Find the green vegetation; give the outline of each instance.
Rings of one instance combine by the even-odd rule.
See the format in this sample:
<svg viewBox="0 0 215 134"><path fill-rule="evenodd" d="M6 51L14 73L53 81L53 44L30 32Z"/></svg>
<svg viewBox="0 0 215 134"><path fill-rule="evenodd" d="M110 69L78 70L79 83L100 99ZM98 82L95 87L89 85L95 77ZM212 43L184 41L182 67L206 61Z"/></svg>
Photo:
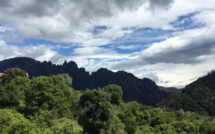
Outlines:
<svg viewBox="0 0 215 134"><path fill-rule="evenodd" d="M66 84L71 85L72 85L72 78L68 75L70 74L65 73L67 74L59 74L56 76L62 77Z"/></svg>
<svg viewBox="0 0 215 134"><path fill-rule="evenodd" d="M182 109L186 111L198 112L200 114L215 116L215 70L208 74L208 75L198 79L198 80L188 85L183 89L182 88L182 93L175 93L171 95L158 104L161 107L168 107L174 110L177 110Z"/></svg>
<svg viewBox="0 0 215 134"><path fill-rule="evenodd" d="M11 68L13 69L9 69L5 71L3 77L1 79L1 84L5 84L9 82L13 79L18 76L22 76L26 77L26 72L25 71L18 68Z"/></svg>
<svg viewBox="0 0 215 134"><path fill-rule="evenodd" d="M37 77L30 80L24 75L16 74L14 75L9 73L5 79L0 85L0 133L5 134L11 133L22 134L38 134L42 133L49 134L79 134L83 133L96 134L173 134L181 133L198 134L215 134L215 125L214 118L205 114L214 111L213 109L214 102L209 102L214 99L214 95L210 89L206 89L207 92L202 92L196 93L185 91L181 94L179 93L175 93L168 99L172 101L165 100L161 104L166 107L162 108L156 108L140 104L135 101L124 103L122 99L123 93L121 87L114 85L108 85L103 88L99 89L80 91L75 90L68 85L72 85L72 78L65 74L55 75L47 77L43 76ZM178 103L176 112L169 108L173 107ZM198 113L188 111L191 109L193 111L200 111ZM206 98L202 100L202 95ZM14 72L11 70L6 70L10 72Z"/></svg>

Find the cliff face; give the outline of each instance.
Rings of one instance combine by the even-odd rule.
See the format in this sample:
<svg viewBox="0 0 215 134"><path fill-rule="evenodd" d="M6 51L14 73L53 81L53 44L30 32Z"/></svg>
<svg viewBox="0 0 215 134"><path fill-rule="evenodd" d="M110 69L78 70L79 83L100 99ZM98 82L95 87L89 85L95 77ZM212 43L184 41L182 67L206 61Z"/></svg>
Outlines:
<svg viewBox="0 0 215 134"><path fill-rule="evenodd" d="M71 61L67 63L66 61L63 65L56 65L49 62L43 61L45 62L40 62L30 58L26 58L20 57L21 58L16 58L5 60L0 62L0 72L2 72L10 68L20 68L24 70L29 74L30 78L42 75L46 76L53 75L61 73L68 73L73 79L73 87L78 90L91 89L97 88L99 87L103 87L109 84L116 84L122 87L123 91L123 99L125 102L132 101L136 101L143 104L148 105L154 106L155 105L160 101L170 95L170 93L167 93L163 91L160 91L157 85L151 80L146 78L142 79L139 79L133 75L133 74L122 71L116 72L116 73L111 71L104 68L99 69L98 71L94 72L90 75L88 71L87 73L84 68L78 68L77 64L75 62Z"/></svg>

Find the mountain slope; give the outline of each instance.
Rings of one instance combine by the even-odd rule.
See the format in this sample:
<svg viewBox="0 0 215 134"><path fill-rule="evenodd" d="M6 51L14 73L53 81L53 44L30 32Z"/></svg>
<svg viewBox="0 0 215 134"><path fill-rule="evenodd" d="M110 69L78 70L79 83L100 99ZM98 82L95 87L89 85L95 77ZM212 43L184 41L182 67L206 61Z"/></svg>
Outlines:
<svg viewBox="0 0 215 134"><path fill-rule="evenodd" d="M210 72L208 75L201 78L188 85L183 89L181 94L173 94L168 97L161 102L160 101L159 106L164 106L169 107L175 110L183 109L187 111L190 111L202 113L206 113L210 115L215 115L215 71Z"/></svg>
<svg viewBox="0 0 215 134"><path fill-rule="evenodd" d="M181 89L178 89L174 87L167 87L159 86L159 89L166 92L176 92L181 93Z"/></svg>
<svg viewBox="0 0 215 134"><path fill-rule="evenodd" d="M49 76L49 75L53 75L61 73L68 73L73 79L73 87L78 90L92 89L100 87L103 87L109 84L116 84L122 87L123 91L123 100L126 102L135 100L140 103L153 106L155 105L163 99L170 95L170 93L167 93L163 91L160 91L157 85L151 80L146 78L142 79L139 79L133 75L133 74L122 71L116 72L116 73L106 69L102 68L97 71L92 73L91 75L83 68L78 68L77 64L75 62L71 61L67 63L66 61L63 65L56 65L49 62L43 61L45 62L40 62L30 58L18 57L20 58L16 58L5 60L0 62L0 72L2 72L10 68L20 68L24 70L29 73L30 78L42 75Z"/></svg>

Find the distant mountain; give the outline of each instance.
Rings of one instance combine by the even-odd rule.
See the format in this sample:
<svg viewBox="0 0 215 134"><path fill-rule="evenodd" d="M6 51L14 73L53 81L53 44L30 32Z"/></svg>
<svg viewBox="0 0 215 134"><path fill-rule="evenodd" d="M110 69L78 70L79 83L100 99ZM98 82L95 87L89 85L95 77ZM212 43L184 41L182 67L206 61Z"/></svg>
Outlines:
<svg viewBox="0 0 215 134"><path fill-rule="evenodd" d="M198 113L213 115L214 117L215 113L215 71L212 71L212 72L205 76L199 79L188 85L183 89L181 94L179 93L175 93L166 98L161 102L157 105L162 106L169 107L175 110L183 109L187 111L200 112Z"/></svg>
<svg viewBox="0 0 215 134"><path fill-rule="evenodd" d="M102 68L96 72L92 73L88 87L88 88L92 89L96 87L103 87L109 84L116 84L122 87L123 91L123 100L127 102L130 101L136 100L136 101L146 105L150 105L153 106L155 105L163 99L170 95L170 94L159 90L158 86L155 83L155 82L147 78L139 79L133 75L133 74L122 71L117 72L115 73L109 70Z"/></svg>
<svg viewBox="0 0 215 134"><path fill-rule="evenodd" d="M181 93L182 90L180 89L178 89L174 87L167 87L159 86L159 89L163 91L172 93L175 92Z"/></svg>
<svg viewBox="0 0 215 134"><path fill-rule="evenodd" d="M68 62L64 62L63 65L56 65L46 61L40 62L30 58L20 57L5 60L0 62L0 72L4 71L11 68L20 68L28 72L30 78L43 75L46 76L53 75L61 73L68 73L73 79L73 83L72 88L79 90L92 89L105 86L109 84L116 84L122 87L123 91L123 99L125 102L132 101L136 101L143 104L153 106L155 105L163 99L171 94L160 90L158 86L151 80L147 78L139 79L132 74L122 71L117 72L113 72L104 68L99 69L98 71L94 72L90 75L84 68L78 68L77 64L72 61Z"/></svg>

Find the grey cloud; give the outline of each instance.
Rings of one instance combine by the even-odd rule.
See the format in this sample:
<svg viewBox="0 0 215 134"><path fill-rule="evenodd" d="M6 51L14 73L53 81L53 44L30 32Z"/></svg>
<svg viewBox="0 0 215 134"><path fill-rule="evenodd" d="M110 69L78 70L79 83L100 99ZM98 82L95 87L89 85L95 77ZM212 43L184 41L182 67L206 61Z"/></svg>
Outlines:
<svg viewBox="0 0 215 134"><path fill-rule="evenodd" d="M215 38L214 40L202 39L201 38L196 40L195 40L185 47L176 50L170 51L169 50L162 52L150 57L141 57L147 64L164 63L173 63L178 64L176 63L193 64L198 63L205 59L197 59L197 57L206 55L210 55L214 53L213 50L214 47L215 49Z"/></svg>
<svg viewBox="0 0 215 134"><path fill-rule="evenodd" d="M57 64L61 63L62 64L65 60L64 61L64 56L60 55L61 54L57 54L50 58L50 62L51 60L52 62Z"/></svg>
<svg viewBox="0 0 215 134"><path fill-rule="evenodd" d="M159 8L166 8L170 7L170 5L175 1L173 0L149 0L150 6L150 8L154 10L154 9Z"/></svg>
<svg viewBox="0 0 215 134"><path fill-rule="evenodd" d="M142 4L146 2L146 0L135 0L137 1L129 0L115 0L116 3L118 7L120 7L122 9L135 9L142 5Z"/></svg>
<svg viewBox="0 0 215 134"><path fill-rule="evenodd" d="M7 30L4 32L3 33L0 37L0 39L4 39L5 41L12 42L21 42L22 39L23 38L18 35L15 35L13 31L9 30Z"/></svg>
<svg viewBox="0 0 215 134"><path fill-rule="evenodd" d="M192 65L201 63L202 62L206 60L204 58L200 58L200 56L215 56L214 54L215 48L215 39L213 36L215 32L215 30L210 30L212 31L206 31L208 32L195 37L187 38L186 41L187 44L179 44L182 46L177 48L174 47L174 43L173 41L171 46L168 46L168 44L160 44L156 47L158 47L162 45L166 45L169 47L167 47L161 51L156 53L154 53L151 55L149 55L143 51L143 53L140 52L139 55L137 52L136 56L138 56L138 58L120 62L112 67L114 68L112 69L124 69L135 68L140 66L156 64L162 63L179 64L192 64ZM160 49L158 48L154 48L150 50L150 52L157 51L156 49ZM151 47L147 48L150 49L150 48ZM183 37L183 32L182 35ZM179 42L182 43L184 42Z"/></svg>
<svg viewBox="0 0 215 134"><path fill-rule="evenodd" d="M152 80L156 83L159 81L159 78L156 74L152 73L147 73L149 74L144 74L144 77L147 78L151 79Z"/></svg>
<svg viewBox="0 0 215 134"><path fill-rule="evenodd" d="M50 0L29 0L31 1L25 0L16 1L6 0L0 0L0 24L11 27L15 29L15 33L25 37L47 39L56 41L57 40L63 40L64 38L68 40L73 36L73 32L81 28L86 24L89 24L102 18L113 17L111 16L116 15L125 10L134 10L149 1L145 0L134 0L136 1L130 0L54 0L56 1ZM56 26L54 22L50 23L51 26L55 27L60 30L54 30L50 32L50 28L40 26L45 23L44 18L52 19L54 21L65 27L60 27ZM159 1L158 2L151 0L149 5L152 7L160 7L164 5L168 5L169 4L166 0L165 4ZM30 34L25 31L29 31L33 34ZM41 23L37 22L41 19ZM61 34L61 29L64 30ZM57 35L61 38L56 38Z"/></svg>
<svg viewBox="0 0 215 134"><path fill-rule="evenodd" d="M23 17L32 16L40 17L45 16L49 16L55 14L58 10L57 6L54 5L60 4L56 1L48 0L43 0L45 1L38 0L40 1L29 1L29 3L26 3L28 4L22 6L22 4L18 9L14 11L14 14L22 15Z"/></svg>
<svg viewBox="0 0 215 134"><path fill-rule="evenodd" d="M116 70L124 70L132 68L138 68L140 66L148 65L143 62L145 61L142 61L142 60L138 58L139 59L135 58L137 59L134 59L122 61L112 66L111 69Z"/></svg>
<svg viewBox="0 0 215 134"><path fill-rule="evenodd" d="M0 7L2 8L6 6L9 6L11 1L12 0L0 0Z"/></svg>
<svg viewBox="0 0 215 134"><path fill-rule="evenodd" d="M170 83L172 81L164 81L164 83Z"/></svg>
<svg viewBox="0 0 215 134"><path fill-rule="evenodd" d="M166 84L170 83L172 81L161 81L163 80L159 81L159 83Z"/></svg>
<svg viewBox="0 0 215 134"><path fill-rule="evenodd" d="M83 0L63 0L59 1L47 0L41 0L21 1L17 1L13 2L9 0L1 0L0 2L1 6L4 6L8 13L12 13L9 15L18 15L21 17L26 17L26 15L31 16L35 16L40 17L45 16L54 15L58 13L61 13L66 16L68 14L64 14L62 13L67 13L72 17L74 18L67 18L72 20L70 21L76 21L76 19L84 17L86 19L91 19L94 17L107 17L111 16L116 13L116 9L122 10L127 9L131 10L132 9L137 8L142 5L145 1L146 0L139 0L135 1L131 0ZM8 12L12 9L13 9L12 12ZM67 12L62 12L64 11L69 11Z"/></svg>

